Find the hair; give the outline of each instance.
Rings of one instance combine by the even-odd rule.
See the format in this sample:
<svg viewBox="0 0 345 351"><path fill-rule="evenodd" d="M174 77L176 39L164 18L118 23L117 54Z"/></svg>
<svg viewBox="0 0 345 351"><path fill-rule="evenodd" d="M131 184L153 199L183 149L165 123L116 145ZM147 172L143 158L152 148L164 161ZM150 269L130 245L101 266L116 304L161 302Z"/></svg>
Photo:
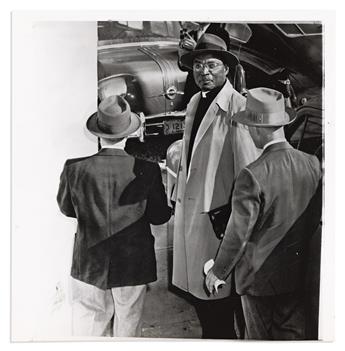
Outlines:
<svg viewBox="0 0 345 351"><path fill-rule="evenodd" d="M122 138L101 138L102 143L106 145L112 145L118 143L126 138L124 137L120 137Z"/></svg>
<svg viewBox="0 0 345 351"><path fill-rule="evenodd" d="M278 130L279 129L284 127L282 126L268 126L262 127L258 126L257 128L264 128L270 132L271 133L272 133Z"/></svg>

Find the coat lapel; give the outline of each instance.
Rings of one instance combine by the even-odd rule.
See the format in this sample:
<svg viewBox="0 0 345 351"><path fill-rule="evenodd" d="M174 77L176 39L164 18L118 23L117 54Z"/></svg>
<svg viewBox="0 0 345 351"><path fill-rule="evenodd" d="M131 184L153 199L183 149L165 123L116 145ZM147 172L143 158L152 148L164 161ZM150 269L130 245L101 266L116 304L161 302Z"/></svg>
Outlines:
<svg viewBox="0 0 345 351"><path fill-rule="evenodd" d="M204 117L203 118L196 136L191 157L190 165L189 170L193 162L193 156L195 152L203 137L212 124L215 118L220 114L218 112L220 108L227 113L229 106L233 91L233 88L230 82L227 79L227 81L223 88L216 97L210 105ZM193 113L195 114L196 109L197 105L200 99L200 96ZM189 130L188 136L190 136L190 132ZM194 120L194 114L192 119Z"/></svg>
<svg viewBox="0 0 345 351"><path fill-rule="evenodd" d="M194 146L193 149L191 159L193 158L194 150L195 150L202 139L204 135L211 125L217 114L218 110L219 109L217 104L216 104L214 100L209 107L206 113L203 118L195 138Z"/></svg>
<svg viewBox="0 0 345 351"><path fill-rule="evenodd" d="M194 151L202 139L206 132L210 127L216 117L218 113L219 108L227 112L230 101L232 93L232 86L228 80L225 85L210 105L204 117L203 118L196 136L194 144ZM191 158L193 158L193 152Z"/></svg>
<svg viewBox="0 0 345 351"><path fill-rule="evenodd" d="M194 96L188 105L186 112L185 128L183 142L183 158L182 167L186 168L187 158L191 132L197 107L199 103L201 95L201 93L198 93L198 94Z"/></svg>

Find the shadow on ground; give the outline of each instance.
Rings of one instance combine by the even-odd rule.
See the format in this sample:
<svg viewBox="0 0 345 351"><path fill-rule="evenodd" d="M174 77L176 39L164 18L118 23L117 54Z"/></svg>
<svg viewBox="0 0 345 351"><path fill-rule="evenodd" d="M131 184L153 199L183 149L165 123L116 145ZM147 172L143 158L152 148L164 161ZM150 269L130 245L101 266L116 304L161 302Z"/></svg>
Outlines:
<svg viewBox="0 0 345 351"><path fill-rule="evenodd" d="M172 249L172 218L168 224L153 227L153 231L156 241L157 272L158 278L156 282L150 283L145 303L143 318L143 337L162 338L201 338L201 329L199 321L194 308L190 302L187 294L171 285Z"/></svg>

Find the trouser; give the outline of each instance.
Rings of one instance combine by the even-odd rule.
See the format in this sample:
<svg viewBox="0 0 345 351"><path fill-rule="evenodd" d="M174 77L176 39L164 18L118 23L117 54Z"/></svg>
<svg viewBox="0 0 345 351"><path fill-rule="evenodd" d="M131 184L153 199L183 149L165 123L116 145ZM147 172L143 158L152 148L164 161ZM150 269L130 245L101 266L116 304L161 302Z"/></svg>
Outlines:
<svg viewBox="0 0 345 351"><path fill-rule="evenodd" d="M243 334L243 318L240 298L237 296L231 296L226 298L215 300L203 300L195 298L193 304L197 313L202 329L202 338L207 339L233 339L242 338Z"/></svg>
<svg viewBox="0 0 345 351"><path fill-rule="evenodd" d="M72 334L75 336L107 336L130 337L137 337L141 336L141 320L146 292L146 285L142 285L121 287L117 287L105 290L100 289L94 286L72 278Z"/></svg>
<svg viewBox="0 0 345 351"><path fill-rule="evenodd" d="M303 299L299 293L290 293L273 296L255 296L245 295L241 296L242 303L246 327L246 339L277 340L301 340L305 339L305 315L303 307Z"/></svg>

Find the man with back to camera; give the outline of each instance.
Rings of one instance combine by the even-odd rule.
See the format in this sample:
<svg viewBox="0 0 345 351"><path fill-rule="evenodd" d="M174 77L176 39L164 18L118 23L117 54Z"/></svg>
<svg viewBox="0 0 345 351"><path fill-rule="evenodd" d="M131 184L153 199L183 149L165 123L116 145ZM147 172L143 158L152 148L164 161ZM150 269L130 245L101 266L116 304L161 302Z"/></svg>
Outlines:
<svg viewBox="0 0 345 351"><path fill-rule="evenodd" d="M214 265L206 277L206 286L210 293L214 293L216 281L225 279L234 271L236 288L241 297L246 325L247 339L300 340L305 338L305 304L303 291L308 242L320 223L321 215L321 166L316 156L309 155L293 148L285 139L283 126L289 124L294 118L296 112L284 106L284 97L280 92L266 88L257 88L248 91L246 110L238 113L233 117L237 122L249 126L249 131L257 147L263 148L263 153L258 159L243 169L236 180L232 200L232 213L220 248L216 256Z"/></svg>
<svg viewBox="0 0 345 351"><path fill-rule="evenodd" d="M57 198L60 209L67 216L77 218L78 228L75 236L71 274L72 278L72 318L73 336L107 336L110 329L110 336L132 337L141 335L141 321L147 284L156 280L156 263L154 247L154 238L151 232L150 224L162 224L169 220L172 211L167 205L165 192L158 164L134 158L124 151L125 143L128 136L140 127L140 118L130 111L128 103L120 96L110 96L99 104L98 113L93 114L87 121L87 127L90 132L101 138L102 149L93 156L67 160L61 175L59 190Z"/></svg>
<svg viewBox="0 0 345 351"><path fill-rule="evenodd" d="M228 205L235 177L243 167L257 158L259 153L250 136L247 128L232 121L232 115L245 107L245 98L234 90L227 78L228 71L238 63L237 58L228 51L225 41L216 35L205 33L199 40L194 50L181 57L181 62L192 69L195 81L201 91L193 96L186 110L185 130L182 144L182 148L175 189L172 198L176 202L174 226L173 271L172 283L193 296L194 304L201 323L203 338L236 338L233 318L237 299L230 297L231 286L230 281L221 290L217 296L208 294L204 282L203 264L215 256L220 243L219 233L213 224L210 215L212 211Z"/></svg>

